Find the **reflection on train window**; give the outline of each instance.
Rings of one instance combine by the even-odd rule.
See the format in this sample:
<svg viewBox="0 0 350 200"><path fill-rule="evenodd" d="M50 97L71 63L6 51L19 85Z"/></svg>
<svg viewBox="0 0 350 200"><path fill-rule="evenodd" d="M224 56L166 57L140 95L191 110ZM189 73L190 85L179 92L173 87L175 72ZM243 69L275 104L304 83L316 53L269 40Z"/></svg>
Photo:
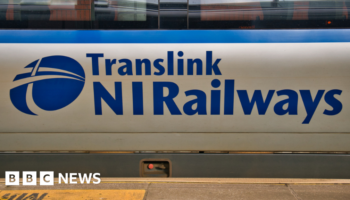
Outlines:
<svg viewBox="0 0 350 200"><path fill-rule="evenodd" d="M341 1L317 0L306 1L300 0L295 1L287 0L189 0L190 8L189 14L190 28L221 28L219 29L228 28L300 28L320 28L341 27L339 28L349 27L348 16L350 5L350 0Z"/></svg>
<svg viewBox="0 0 350 200"><path fill-rule="evenodd" d="M97 0L99 1L95 1L95 14L96 20L100 20L121 21L146 21L146 0L137 0L133 1L127 0L113 0L109 1L101 0Z"/></svg>
<svg viewBox="0 0 350 200"><path fill-rule="evenodd" d="M49 29L54 28L65 29L93 29L97 28L126 29L157 28L158 20L158 2L153 0L0 0L0 28L40 28Z"/></svg>
<svg viewBox="0 0 350 200"><path fill-rule="evenodd" d="M350 0L0 0L0 28L4 29L8 28L31 29L159 29L269 29L302 28L350 28L350 22L348 14L350 9Z"/></svg>

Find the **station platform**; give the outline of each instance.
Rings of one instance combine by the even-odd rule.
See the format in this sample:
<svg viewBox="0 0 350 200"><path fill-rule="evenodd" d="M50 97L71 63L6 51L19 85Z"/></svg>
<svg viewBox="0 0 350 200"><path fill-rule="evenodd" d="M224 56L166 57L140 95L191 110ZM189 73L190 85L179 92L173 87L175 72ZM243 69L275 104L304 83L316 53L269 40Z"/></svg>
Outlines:
<svg viewBox="0 0 350 200"><path fill-rule="evenodd" d="M230 200L234 199L245 200L259 199L260 200L341 200L350 200L350 179L267 179L261 178L257 179L251 178L102 178L101 184L58 184L56 178L54 186L5 186L5 179L0 179L0 200L74 200L78 199L85 200L148 200L184 200L188 199L199 200Z"/></svg>

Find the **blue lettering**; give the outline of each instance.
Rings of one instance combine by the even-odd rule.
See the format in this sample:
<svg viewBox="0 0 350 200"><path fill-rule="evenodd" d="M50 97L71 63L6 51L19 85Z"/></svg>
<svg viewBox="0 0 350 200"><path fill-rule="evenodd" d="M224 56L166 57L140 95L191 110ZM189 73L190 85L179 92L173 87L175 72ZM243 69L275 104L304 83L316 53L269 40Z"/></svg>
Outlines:
<svg viewBox="0 0 350 200"><path fill-rule="evenodd" d="M142 75L142 64L145 64L145 75L151 75L151 63L149 59L145 59L141 60L142 59L136 59L136 75Z"/></svg>
<svg viewBox="0 0 350 200"><path fill-rule="evenodd" d="M133 82L132 84L133 102L133 114L136 115L143 115L143 87L142 82Z"/></svg>
<svg viewBox="0 0 350 200"><path fill-rule="evenodd" d="M106 59L105 62L106 71L106 75L112 75L112 70L111 69L113 64L116 64L116 59L114 59L111 61L110 59Z"/></svg>
<svg viewBox="0 0 350 200"><path fill-rule="evenodd" d="M123 76L126 75L133 75L132 68L132 62L128 59L123 59L119 60L119 63L125 63L125 65L118 68L118 71L119 75Z"/></svg>
<svg viewBox="0 0 350 200"><path fill-rule="evenodd" d="M256 101L257 108L259 115L265 115L272 98L275 91L276 90L269 90L265 101L265 103L263 99L261 90L255 90L251 101L249 101L249 99L248 94L246 90L237 90L239 98L241 102L242 107L245 115L250 115L254 106L254 105Z"/></svg>
<svg viewBox="0 0 350 200"><path fill-rule="evenodd" d="M86 57L91 57L92 59L92 69L93 75L99 75L99 68L98 59L99 57L103 57L103 54L94 54L88 53L87 52Z"/></svg>
<svg viewBox="0 0 350 200"><path fill-rule="evenodd" d="M166 104L169 110L172 115L181 115L181 113L173 99L177 96L179 92L179 88L178 85L172 82L154 82L153 85L154 108L154 114L157 115L163 115L164 111L163 102ZM169 92L168 96L164 97L164 88L168 88Z"/></svg>
<svg viewBox="0 0 350 200"><path fill-rule="evenodd" d="M123 115L123 111L122 92L122 83L120 82L115 82L115 100L110 94L103 86L100 82L94 82L93 84L94 88L94 92L95 110L95 115L102 115L102 100L101 102L102 98L110 108L118 115Z"/></svg>
<svg viewBox="0 0 350 200"><path fill-rule="evenodd" d="M174 68L173 70L174 62L174 58L173 51L168 51L167 59L168 65L168 75L173 75L174 73Z"/></svg>
<svg viewBox="0 0 350 200"><path fill-rule="evenodd" d="M155 75L159 76L164 74L165 70L164 67L159 63L161 63L165 60L161 59L156 59L158 60L155 60L153 64L154 64L154 67L160 72L154 72L154 76Z"/></svg>
<svg viewBox="0 0 350 200"><path fill-rule="evenodd" d="M315 99L313 102L310 90L300 90L300 92L304 105L305 108L307 113L307 116L302 123L303 124L308 124L310 121L322 97L325 90L319 90L316 95Z"/></svg>
<svg viewBox="0 0 350 200"><path fill-rule="evenodd" d="M277 115L284 115L288 113L290 115L297 115L298 111L298 94L296 91L292 90L281 90L276 92L277 96L286 95L288 96L288 99L283 100L279 102L274 106L274 110ZM283 106L288 103L288 107L287 109L283 109Z"/></svg>
<svg viewBox="0 0 350 200"><path fill-rule="evenodd" d="M216 59L216 60L213 65L212 62L212 51L207 51L206 54L206 75L212 75L212 71L214 71L214 74L217 75L221 75L221 72L218 66L218 65L221 60L222 59Z"/></svg>
<svg viewBox="0 0 350 200"><path fill-rule="evenodd" d="M224 114L227 115L233 115L234 111L234 88L235 80L225 80L225 87L224 104Z"/></svg>
<svg viewBox="0 0 350 200"><path fill-rule="evenodd" d="M211 115L219 115L220 113L220 101L221 91L219 90L212 90L211 93ZM212 87L217 88L219 87L221 83L218 79L214 79L211 83Z"/></svg>
<svg viewBox="0 0 350 200"><path fill-rule="evenodd" d="M187 75L193 75L193 71L194 65L195 63L197 67L196 70L196 74L198 75L202 75L203 71L202 73L202 60L200 59L188 59L187 62L187 71L188 69Z"/></svg>
<svg viewBox="0 0 350 200"><path fill-rule="evenodd" d="M183 67L184 64L183 59L178 59L178 75L184 75L184 65ZM183 56L183 52L181 51L179 51L178 54L179 57L182 57Z"/></svg>
<svg viewBox="0 0 350 200"><path fill-rule="evenodd" d="M199 114L197 115L205 115L207 114L206 107L206 93L200 90L189 90L185 92L185 94L186 96L195 95L197 98L187 102L184 106L183 109L186 115L193 115L197 113ZM197 105L196 109L192 109L194 104L198 104Z"/></svg>
<svg viewBox="0 0 350 200"><path fill-rule="evenodd" d="M341 112L342 108L342 104L339 100L334 97L334 95L341 95L342 91L343 90L339 90L336 89L328 91L325 95L325 98L324 98L327 104L329 104L332 108L333 106L333 110L325 110L323 113L323 114L328 115L335 115Z"/></svg>

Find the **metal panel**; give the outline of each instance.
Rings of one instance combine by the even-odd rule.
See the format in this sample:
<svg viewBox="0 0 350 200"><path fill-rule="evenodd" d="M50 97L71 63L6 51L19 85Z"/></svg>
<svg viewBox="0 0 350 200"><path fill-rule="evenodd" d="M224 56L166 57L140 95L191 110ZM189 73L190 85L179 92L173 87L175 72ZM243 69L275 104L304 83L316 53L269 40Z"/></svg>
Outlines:
<svg viewBox="0 0 350 200"><path fill-rule="evenodd" d="M314 133L0 133L0 151L44 151L48 150L55 151L61 151L68 150L79 151L83 150L90 151L135 151L156 150L160 151L171 150L226 151L350 151L350 134L340 133L322 133L318 134Z"/></svg>
<svg viewBox="0 0 350 200"><path fill-rule="evenodd" d="M346 104L350 98L350 69L348 64L350 59L346 52L350 47L350 43L309 43L211 44L44 44L1 44L0 49L3 53L0 58L4 64L0 68L0 111L0 132L54 133L85 132L119 133L134 132L154 133L189 132L195 133L214 132L237 133L247 132L260 133L350 133L350 124L346 121L350 116L350 109ZM123 64L114 65L110 76L105 63L118 58L126 58L133 62L146 57L150 63L160 58L164 60L164 66L169 61L169 73L176 69L176 60L188 60L199 59L202 63L202 75L180 74L175 70L173 75L164 74L159 76L140 70L142 75L119 76L118 70ZM73 71L61 76L63 68L53 72L47 65L57 62L58 67L65 66L69 62ZM105 57L99 57L99 66L92 67L92 59L87 52L94 52ZM165 103L164 97L172 93L171 104ZM217 73L211 68L214 62L217 63ZM82 76L85 70L85 83L77 77ZM182 73L186 72L185 65L180 68ZM99 71L99 75L93 74L92 69ZM134 98L134 92L143 98ZM108 102L107 97L117 98ZM137 82L142 82L141 86L136 87ZM196 107L195 99L201 103ZM134 73L137 65L132 64ZM28 54L28 49L36 50ZM19 60L16 55L23 55ZM62 98L56 98L62 93ZM178 53L185 59L179 58ZM56 84L56 80L63 81ZM337 91L342 93L336 96ZM318 100L314 103L317 94Z"/></svg>
<svg viewBox="0 0 350 200"><path fill-rule="evenodd" d="M38 31L1 31L0 34L11 40L0 45L2 65L0 69L0 151L39 150L163 150L236 151L350 151L350 125L348 121L350 114L350 107L346 105L350 97L349 38L349 30L298 30L283 31L258 31L185 31L149 31L139 38L139 31L117 32L101 31L95 32L67 31L50 31L51 35L43 41ZM124 58L130 62L128 75L121 73ZM148 63L143 70L142 58ZM189 37L179 37L187 32ZM194 71L194 60L198 62ZM156 64L162 60L162 67ZM259 33L264 33L253 40Z"/></svg>
<svg viewBox="0 0 350 200"><path fill-rule="evenodd" d="M78 172L83 173L89 173L100 172L102 177L139 177L139 167L141 159L169 159L172 163L172 177L226 177L269 178L329 178L346 179L350 178L350 155L345 155L305 154L307 155L293 154L284 154L280 155L272 154L190 154L0 154L0 178L4 177L4 171L54 171L56 177L58 173Z"/></svg>

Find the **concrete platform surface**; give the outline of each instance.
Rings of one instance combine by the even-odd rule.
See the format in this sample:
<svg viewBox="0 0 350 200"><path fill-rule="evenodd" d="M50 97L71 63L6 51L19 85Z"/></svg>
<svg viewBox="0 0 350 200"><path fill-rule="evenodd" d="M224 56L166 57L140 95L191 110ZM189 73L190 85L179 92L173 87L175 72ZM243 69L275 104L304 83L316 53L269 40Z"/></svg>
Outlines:
<svg viewBox="0 0 350 200"><path fill-rule="evenodd" d="M74 185L59 184L56 182L54 186L5 186L4 180L0 180L0 200L76 200L74 199L89 200L95 199L102 200L118 199L125 200L217 200L250 200L254 199L263 200L350 200L350 184L349 180L314 179L213 179L203 179L175 178L161 179L121 178L103 178L101 183L96 185L90 184L72 184Z"/></svg>

